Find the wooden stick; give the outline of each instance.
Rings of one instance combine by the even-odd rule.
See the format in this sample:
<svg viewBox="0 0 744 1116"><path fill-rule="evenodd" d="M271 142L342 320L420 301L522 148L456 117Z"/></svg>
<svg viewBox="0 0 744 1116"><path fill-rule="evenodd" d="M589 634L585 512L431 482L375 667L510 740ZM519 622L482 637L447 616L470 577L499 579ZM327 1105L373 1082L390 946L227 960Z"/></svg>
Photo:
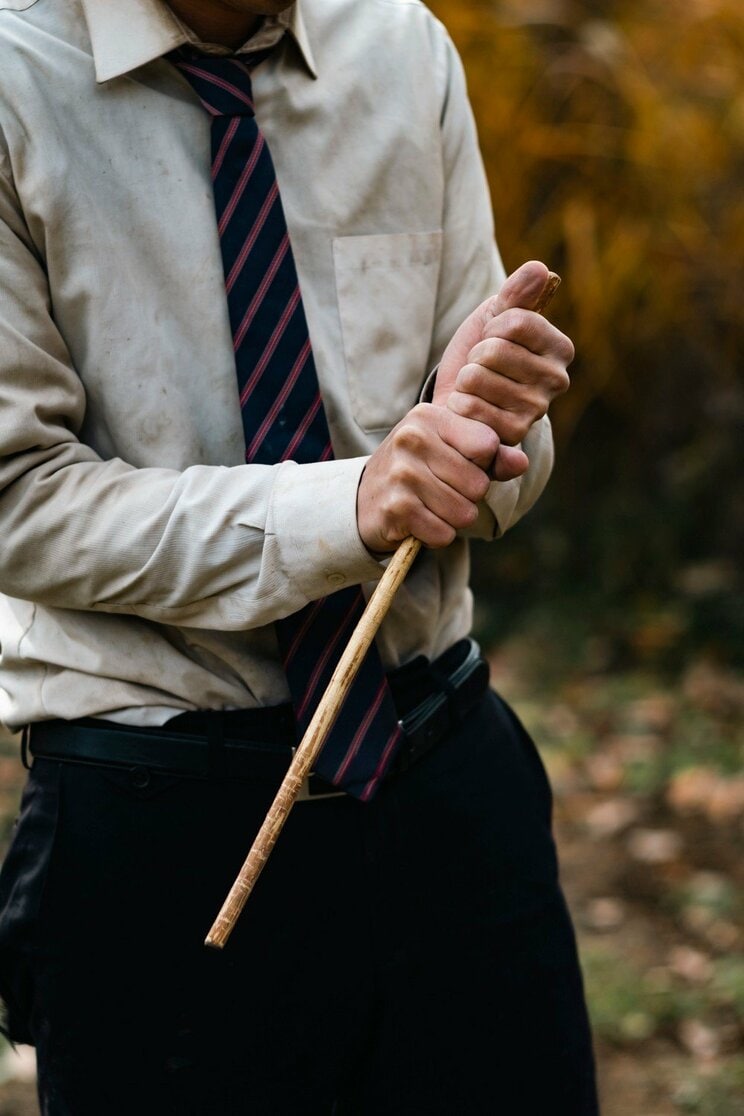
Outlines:
<svg viewBox="0 0 744 1116"><path fill-rule="evenodd" d="M320 701L245 862L208 934L205 944L210 947L223 948L274 846L305 779L309 774L368 650L385 616L421 545L418 540L410 536L396 550L363 613Z"/></svg>
<svg viewBox="0 0 744 1116"><path fill-rule="evenodd" d="M399 588L421 548L421 542L411 535L399 545L372 595L328 684L246 859L205 941L208 947L223 949L295 803L305 779L309 774L336 719L360 666L386 615ZM543 312L560 283L560 277L550 273L535 308L537 312Z"/></svg>

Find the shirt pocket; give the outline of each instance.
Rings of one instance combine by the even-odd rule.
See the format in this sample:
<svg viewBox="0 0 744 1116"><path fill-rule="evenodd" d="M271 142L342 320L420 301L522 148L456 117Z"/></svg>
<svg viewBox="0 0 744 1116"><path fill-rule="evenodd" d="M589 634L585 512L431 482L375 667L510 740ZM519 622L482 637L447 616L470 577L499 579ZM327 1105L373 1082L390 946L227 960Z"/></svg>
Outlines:
<svg viewBox="0 0 744 1116"><path fill-rule="evenodd" d="M351 408L355 419L365 432L387 431L415 404L428 370L426 365L431 345L442 251L442 231L390 234L336 238L333 245L336 286Z"/></svg>

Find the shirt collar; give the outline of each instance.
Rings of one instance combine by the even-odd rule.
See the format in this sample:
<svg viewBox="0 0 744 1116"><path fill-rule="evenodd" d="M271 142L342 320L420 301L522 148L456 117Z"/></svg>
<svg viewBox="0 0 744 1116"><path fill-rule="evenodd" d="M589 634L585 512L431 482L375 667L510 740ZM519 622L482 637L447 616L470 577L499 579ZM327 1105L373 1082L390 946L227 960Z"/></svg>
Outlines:
<svg viewBox="0 0 744 1116"><path fill-rule="evenodd" d="M123 75L184 45L195 41L193 36L163 0L81 0L90 36L97 82L102 83ZM317 70L310 42L300 6L300 0L296 1L290 8L276 17L266 17L250 44L256 39L256 50L268 44L272 30L278 39L287 30L296 42L306 66L313 77L317 77Z"/></svg>

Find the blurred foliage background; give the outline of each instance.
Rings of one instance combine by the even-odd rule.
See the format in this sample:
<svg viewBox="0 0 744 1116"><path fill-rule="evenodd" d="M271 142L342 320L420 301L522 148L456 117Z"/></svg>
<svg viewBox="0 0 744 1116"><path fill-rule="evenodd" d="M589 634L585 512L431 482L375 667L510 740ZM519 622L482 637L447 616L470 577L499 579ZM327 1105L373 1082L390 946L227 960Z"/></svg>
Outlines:
<svg viewBox="0 0 744 1116"><path fill-rule="evenodd" d="M490 653L495 684L512 701L538 741L552 778L564 881L578 930L599 1059L604 1116L744 1116L744 495L744 398L741 272L744 245L744 7L736 0L592 0L429 0L462 53L492 194L498 238L507 271L536 256L561 273L564 281L549 314L577 343L571 391L552 408L558 460L550 486L528 518L495 546L473 548L477 630Z"/></svg>
<svg viewBox="0 0 744 1116"><path fill-rule="evenodd" d="M532 256L542 258L565 278L550 315L577 343L572 390L552 409L559 463L550 487L525 529L515 533L479 575L503 626L510 626L539 593L565 597L571 626L584 616L607 629L613 656L706 647L730 660L744 658L744 595L741 591L744 547L744 382L741 375L744 231L744 12L737 0L691 0L675 6L655 0L436 0L433 6L462 50L492 193L500 246L508 271Z"/></svg>

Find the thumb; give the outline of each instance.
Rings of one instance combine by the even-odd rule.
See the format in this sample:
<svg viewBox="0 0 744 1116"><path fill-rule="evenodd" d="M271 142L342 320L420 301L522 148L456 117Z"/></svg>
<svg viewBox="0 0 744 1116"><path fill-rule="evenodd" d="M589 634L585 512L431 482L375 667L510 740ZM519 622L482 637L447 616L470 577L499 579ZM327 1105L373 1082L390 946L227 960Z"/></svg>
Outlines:
<svg viewBox="0 0 744 1116"><path fill-rule="evenodd" d="M491 468L491 475L494 480L503 482L519 477L526 473L529 467L529 460L525 452L519 447L512 447L501 444L498 449L496 457Z"/></svg>
<svg viewBox="0 0 744 1116"><path fill-rule="evenodd" d="M485 322L508 309L515 308L530 310L538 309L540 301L546 286L550 273L546 265L539 261L529 261L522 265L507 278L498 294L490 299L486 305Z"/></svg>
<svg viewBox="0 0 744 1116"><path fill-rule="evenodd" d="M478 306L462 324L453 337L442 358L437 376L433 399L434 404L443 405L453 390L457 374L468 359L468 355L475 345L487 336L486 332L492 320L504 311L511 308L541 311L552 294L560 280L549 271L545 264L538 261L530 261L524 264L507 278L498 294L491 296Z"/></svg>

